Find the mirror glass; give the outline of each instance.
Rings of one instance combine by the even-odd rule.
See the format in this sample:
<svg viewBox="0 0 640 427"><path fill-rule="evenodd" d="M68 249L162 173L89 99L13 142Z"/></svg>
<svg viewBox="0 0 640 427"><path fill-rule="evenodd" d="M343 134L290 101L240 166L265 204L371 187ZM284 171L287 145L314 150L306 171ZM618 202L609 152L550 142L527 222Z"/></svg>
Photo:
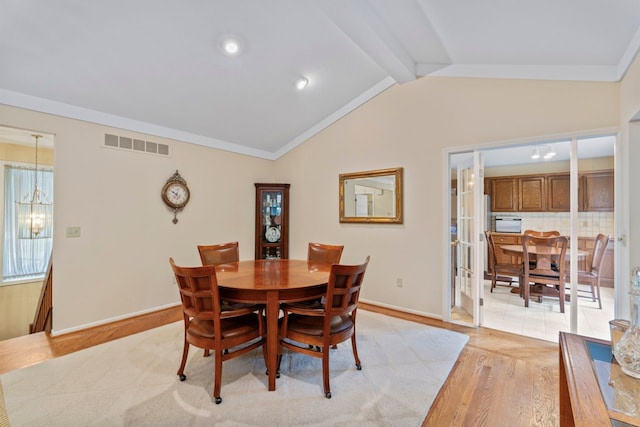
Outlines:
<svg viewBox="0 0 640 427"><path fill-rule="evenodd" d="M378 170L340 174L339 192L340 218L340 223L402 223L402 168L391 168Z"/></svg>

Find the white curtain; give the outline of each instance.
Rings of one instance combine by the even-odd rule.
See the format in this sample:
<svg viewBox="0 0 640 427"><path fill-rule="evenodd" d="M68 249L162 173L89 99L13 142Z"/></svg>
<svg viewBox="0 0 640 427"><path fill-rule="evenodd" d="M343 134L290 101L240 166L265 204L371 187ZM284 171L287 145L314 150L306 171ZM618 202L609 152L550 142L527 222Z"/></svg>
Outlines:
<svg viewBox="0 0 640 427"><path fill-rule="evenodd" d="M26 168L17 166L5 165L4 180L4 238L2 263L3 281L10 281L41 277L45 274L52 249L52 238L28 239L18 239L17 202L29 198L33 194L35 182L34 168ZM48 202L53 203L53 171L38 169L38 189L47 196Z"/></svg>

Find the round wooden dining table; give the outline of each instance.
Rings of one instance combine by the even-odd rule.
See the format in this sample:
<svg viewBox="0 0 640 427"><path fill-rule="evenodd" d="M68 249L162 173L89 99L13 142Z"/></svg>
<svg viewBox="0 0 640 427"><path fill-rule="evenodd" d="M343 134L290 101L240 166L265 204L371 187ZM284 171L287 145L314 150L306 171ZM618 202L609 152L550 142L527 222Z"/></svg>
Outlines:
<svg viewBox="0 0 640 427"><path fill-rule="evenodd" d="M279 306L281 302L292 302L306 300L320 297L325 294L331 268L330 264L321 263L304 260L284 259L267 259L263 260L252 260L223 264L216 266L216 274L221 298L231 301L266 304L267 361L268 381L268 390L273 391L276 387L277 355L278 345L278 326Z"/></svg>
<svg viewBox="0 0 640 427"><path fill-rule="evenodd" d="M506 254L508 254L523 257L523 249L522 245L503 245L499 248ZM546 247L544 252L550 254L551 258L558 259L561 253L560 249L553 247ZM586 258L589 253L588 251L578 250L578 260ZM534 245L530 245L528 248L528 253L533 255L537 255L537 247ZM566 261L570 259L570 248L567 248L565 256Z"/></svg>
<svg viewBox="0 0 640 427"><path fill-rule="evenodd" d="M524 250L521 244L519 245L503 245L499 248L506 254L522 257ZM550 254L551 258L556 260L560 257L561 251L559 248L553 247L545 247L545 253ZM589 253L588 251L578 250L578 260L585 259ZM534 245L530 245L528 248L528 253L531 255L537 255L537 247ZM565 255L565 260L570 261L570 248L567 248ZM511 289L511 293L520 293L520 289L519 286Z"/></svg>

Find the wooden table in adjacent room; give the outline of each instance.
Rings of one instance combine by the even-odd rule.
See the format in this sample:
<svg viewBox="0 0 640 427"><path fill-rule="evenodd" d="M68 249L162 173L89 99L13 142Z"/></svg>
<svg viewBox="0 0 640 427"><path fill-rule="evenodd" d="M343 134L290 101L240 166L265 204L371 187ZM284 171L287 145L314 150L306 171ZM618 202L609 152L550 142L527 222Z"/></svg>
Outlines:
<svg viewBox="0 0 640 427"><path fill-rule="evenodd" d="M508 254L515 255L521 257L523 256L523 249L522 245L502 245L501 248L503 252ZM549 254L550 252L551 257L557 259L560 255L560 250L556 248L551 248ZM589 252L581 250L578 250L578 260L586 258ZM533 255L537 254L536 246L532 245L528 247L528 253ZM565 259L568 260L570 259L570 248L567 248Z"/></svg>
<svg viewBox="0 0 640 427"><path fill-rule="evenodd" d="M259 303L266 304L268 389L271 391L275 390L278 342L278 326L279 304L283 302L294 302L322 296L326 291L331 265L301 260L277 259L243 261L216 266L216 273L221 296L226 300L241 302Z"/></svg>
<svg viewBox="0 0 640 427"><path fill-rule="evenodd" d="M523 256L523 249L522 245L504 245L500 247L504 253L517 256L521 259ZM578 250L577 252L578 260L585 259L589 255L589 251ZM557 259L560 255L560 250L556 248L551 248L550 253L551 257ZM532 255L537 255L536 246L532 245L528 247L528 253ZM567 248L565 258L568 262L570 258L570 248ZM519 288L515 288L511 289L511 293L519 293Z"/></svg>

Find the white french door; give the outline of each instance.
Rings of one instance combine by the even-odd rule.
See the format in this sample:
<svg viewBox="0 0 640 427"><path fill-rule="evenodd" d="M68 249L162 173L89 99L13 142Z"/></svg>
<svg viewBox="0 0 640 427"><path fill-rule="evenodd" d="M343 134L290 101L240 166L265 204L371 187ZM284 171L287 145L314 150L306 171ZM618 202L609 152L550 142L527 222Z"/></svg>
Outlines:
<svg viewBox="0 0 640 427"><path fill-rule="evenodd" d="M473 326L479 326L482 315L480 304L483 290L482 283L484 276L483 266L484 260L480 236L484 231L482 226L484 222L482 205L483 199L483 179L481 155L477 150L471 159L461 164L457 171L457 244L457 250L458 282L460 298L460 305L472 318Z"/></svg>

